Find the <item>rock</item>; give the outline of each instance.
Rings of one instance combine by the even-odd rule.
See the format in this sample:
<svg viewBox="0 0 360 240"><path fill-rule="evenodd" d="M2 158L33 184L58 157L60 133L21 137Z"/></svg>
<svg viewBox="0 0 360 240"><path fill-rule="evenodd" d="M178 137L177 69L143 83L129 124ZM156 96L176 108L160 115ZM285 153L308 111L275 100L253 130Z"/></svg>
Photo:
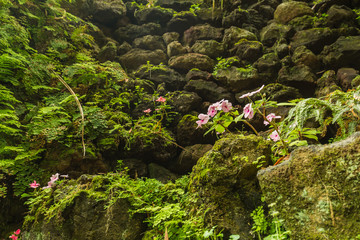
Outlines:
<svg viewBox="0 0 360 240"><path fill-rule="evenodd" d="M122 160L122 163L121 168L127 168L128 170L128 174L131 176L129 177L135 178L148 177L149 175L147 166L142 160L133 158L129 158L131 159L126 159Z"/></svg>
<svg viewBox="0 0 360 240"><path fill-rule="evenodd" d="M185 85L184 89L187 91L192 92L196 92L202 99L207 101L214 102L218 101L222 99L226 99L230 101L232 101L234 97L224 88L219 86L215 83L211 81L201 80L191 80Z"/></svg>
<svg viewBox="0 0 360 240"><path fill-rule="evenodd" d="M212 144L216 141L216 137L213 133L209 133L206 135L204 135L207 130L204 126L201 128L197 128L197 124L196 122L198 118L199 117L188 114L183 116L180 122L178 123L177 128L177 132L176 136L177 142L180 146L184 147L197 144Z"/></svg>
<svg viewBox="0 0 360 240"><path fill-rule="evenodd" d="M356 133L347 139L332 144L317 146L310 146L298 148L290 154L290 159L276 166L259 171L258 176L259 182L267 203L274 205L274 210L279 212L279 218L284 220L283 224L286 229L291 231L291 239L355 239L360 231L360 226L358 222L360 200L358 192L360 177L359 171L360 167L359 160L360 151L359 147L360 141L360 134Z"/></svg>
<svg viewBox="0 0 360 240"><path fill-rule="evenodd" d="M288 23L291 20L297 17L302 17L300 16L308 15L312 16L314 15L313 11L306 3L302 2L292 1L288 1L290 2L284 2L279 5L276 9L274 13L274 19L278 22L284 24Z"/></svg>
<svg viewBox="0 0 360 240"><path fill-rule="evenodd" d="M173 13L174 12L169 9L162 8L156 7L152 7L148 8L143 8L137 11L136 10L134 15L140 25L141 24L152 22L157 23L163 26L173 17Z"/></svg>
<svg viewBox="0 0 360 240"><path fill-rule="evenodd" d="M168 45L172 42L174 41L178 41L180 36L180 34L176 32L167 32L162 35L164 41L166 45Z"/></svg>
<svg viewBox="0 0 360 240"><path fill-rule="evenodd" d="M183 12L183 13L175 15L173 17L167 24L167 28L166 26L167 31L177 32L181 34L182 35L186 29L190 29L189 28L197 23L197 18L193 13L189 12Z"/></svg>
<svg viewBox="0 0 360 240"><path fill-rule="evenodd" d="M115 58L117 54L117 48L116 43L112 42L108 42L100 51L97 57L97 60L100 62L113 61Z"/></svg>
<svg viewBox="0 0 360 240"><path fill-rule="evenodd" d="M222 26L225 28L229 28L232 26L242 28L244 23L249 23L249 15L248 11L241 9L235 9L223 18L222 22Z"/></svg>
<svg viewBox="0 0 360 240"><path fill-rule="evenodd" d="M336 40L336 42L324 48L320 55L320 57L327 68L333 69L337 69L343 67L352 67L356 69L360 69L360 61L358 61L360 58L360 36L352 36L346 37L342 36Z"/></svg>
<svg viewBox="0 0 360 240"><path fill-rule="evenodd" d="M276 53L272 52L271 53L265 54L256 61L253 65L258 71L260 76L265 79L264 80L264 81L271 82L277 78L277 74L278 72L281 68L281 64L279 59Z"/></svg>
<svg viewBox="0 0 360 240"><path fill-rule="evenodd" d="M62 3L62 7L63 7L69 12L81 18L85 19L92 15L92 19L99 23L109 26L116 24L117 20L122 17L126 15L126 9L125 5L122 0L118 0L114 1L110 0L95 0L91 1L87 0L81 0L74 2Z"/></svg>
<svg viewBox="0 0 360 240"><path fill-rule="evenodd" d="M310 29L297 32L293 37L290 44L293 49L295 49L300 46L305 46L314 53L318 54L321 52L325 45L328 45L336 41L337 36L339 35L334 31L333 31L329 28L314 28Z"/></svg>
<svg viewBox="0 0 360 240"><path fill-rule="evenodd" d="M328 26L333 28L342 26L346 26L346 27L350 26L354 26L356 15L350 8L343 5L342 6L334 5L330 7L330 8L327 12L327 17L326 21Z"/></svg>
<svg viewBox="0 0 360 240"><path fill-rule="evenodd" d="M230 55L233 56L235 55L239 57L239 59L247 62L248 63L252 63L260 57L262 56L263 50L263 46L260 42L256 41L250 41L243 39L245 40L241 40L235 44L234 49L233 47L230 51Z"/></svg>
<svg viewBox="0 0 360 240"><path fill-rule="evenodd" d="M274 22L272 22L266 26L261 30L260 35L260 40L262 44L269 47L273 45L276 41L282 38L288 39L289 38L294 34L292 27L288 25L285 25Z"/></svg>
<svg viewBox="0 0 360 240"><path fill-rule="evenodd" d="M182 89L187 82L184 77L174 70L170 68L165 65L156 66L149 68L147 64L140 66L140 68L135 72L135 77L143 79L148 79L155 83L157 85L164 83L167 90L173 91L174 90L178 90Z"/></svg>
<svg viewBox="0 0 360 240"><path fill-rule="evenodd" d="M304 46L299 46L301 47L297 47L294 52L292 57L292 61L297 65L301 65L301 64L305 65L309 67L314 71L318 71L320 69L321 63L317 56L312 52Z"/></svg>
<svg viewBox="0 0 360 240"><path fill-rule="evenodd" d="M166 51L166 47L161 36L146 35L146 36L140 38L136 38L133 43L134 48L139 48L147 50L154 50L159 49L163 51Z"/></svg>
<svg viewBox="0 0 360 240"><path fill-rule="evenodd" d="M349 90L352 86L351 85L352 81L355 77L359 75L359 71L352 68L339 68L337 72L337 81L344 91L345 91Z"/></svg>
<svg viewBox="0 0 360 240"><path fill-rule="evenodd" d="M218 42L214 40L197 40L193 46L192 45L191 49L193 52L209 56L210 58L215 59L218 57L221 57L225 55L225 49L223 44Z"/></svg>
<svg viewBox="0 0 360 240"><path fill-rule="evenodd" d="M167 54L170 58L174 56L182 55L186 53L187 53L187 49L179 42L177 41L173 41L167 45Z"/></svg>
<svg viewBox="0 0 360 240"><path fill-rule="evenodd" d="M360 84L360 76L357 76L352 80L351 85L353 88L357 88Z"/></svg>
<svg viewBox="0 0 360 240"><path fill-rule="evenodd" d="M223 11L219 8L211 9L213 8L202 8L202 7L194 12L196 13L196 14L198 18L201 23L208 23L213 26L216 27L221 27L221 23L223 18Z"/></svg>
<svg viewBox="0 0 360 240"><path fill-rule="evenodd" d="M167 56L164 52L159 49L155 50L155 51L139 49L136 48L131 50L118 58L120 64L128 70L134 70L136 69L140 66L147 63L149 60L149 63L156 65L167 62Z"/></svg>
<svg viewBox="0 0 360 240"><path fill-rule="evenodd" d="M208 151L212 148L212 145L208 144L196 144L194 145L185 147L182 151L179 157L175 166L174 171L179 174L187 174L191 172L192 168L197 162L199 158L200 158Z"/></svg>
<svg viewBox="0 0 360 240"><path fill-rule="evenodd" d="M278 74L278 82L287 86L290 86L299 89L300 93L304 96L307 97L311 97L314 92L316 84L317 79L315 75L309 67L304 65L299 65L291 67L286 67L286 66L281 68Z"/></svg>
<svg viewBox="0 0 360 240"><path fill-rule="evenodd" d="M115 240L120 239L141 239L141 235L145 231L146 225L142 222L144 217L138 214L132 215L129 211L131 206L127 198L118 198L114 204L109 208L105 210L105 202L97 199L86 192L79 189L79 193L75 195L73 200L61 210L59 216L55 216L56 220L47 221L43 219L39 219L30 229L22 229L23 234L25 234L27 240L32 240L39 239L39 235L44 239L60 240L67 239L85 239L94 240L99 239L99 236L103 236L109 239ZM69 190L75 187L70 185L69 187L65 186L57 188L51 198L56 202L63 200Z"/></svg>
<svg viewBox="0 0 360 240"><path fill-rule="evenodd" d="M173 68L178 71L183 72L187 72L191 69L194 68L198 68L198 69L210 72L213 70L214 66L214 60L205 55L196 53L188 53L183 55L171 57L168 62L169 67Z"/></svg>
<svg viewBox="0 0 360 240"><path fill-rule="evenodd" d="M223 37L223 29L221 28L217 28L213 27L208 24L204 24L206 25L199 25L190 27L189 29L184 32L184 42L185 44L190 46L194 44L197 40L212 40L221 41Z"/></svg>
<svg viewBox="0 0 360 240"><path fill-rule="evenodd" d="M127 25L128 26L118 28L115 32L114 35L115 40L119 42L119 43L123 43L125 41L130 42L130 43L134 41L134 39L148 35L162 35L163 31L160 24L152 23L147 23L140 26L131 24Z"/></svg>
<svg viewBox="0 0 360 240"><path fill-rule="evenodd" d="M128 52L132 49L132 47L129 43L125 42L124 42L118 47L117 52L120 55L122 55Z"/></svg>
<svg viewBox="0 0 360 240"><path fill-rule="evenodd" d="M167 169L155 163L151 163L148 165L149 173L149 177L152 178L156 179L164 184L170 181L175 181L178 177L178 176Z"/></svg>
<svg viewBox="0 0 360 240"><path fill-rule="evenodd" d="M186 75L186 80L188 81L192 80L196 80L200 79L210 81L215 80L212 78L212 74L208 72L199 70L200 69L191 69Z"/></svg>
<svg viewBox="0 0 360 240"><path fill-rule="evenodd" d="M252 68L238 68L234 66L226 69L219 69L218 72L215 77L217 81L223 85L230 91L234 93L239 92L243 90L252 89L263 84L263 80L260 77L257 71L257 69L250 67Z"/></svg>
<svg viewBox="0 0 360 240"><path fill-rule="evenodd" d="M173 107L174 106L176 110L176 111L185 114L191 112L191 111L199 109L199 106L201 106L202 99L194 92L181 91L174 93L174 94L171 99Z"/></svg>
<svg viewBox="0 0 360 240"><path fill-rule="evenodd" d="M198 0L158 0L155 2L155 6L159 6L163 8L169 8L173 9L178 12L189 10L190 6L194 4L200 3L200 1Z"/></svg>
<svg viewBox="0 0 360 240"><path fill-rule="evenodd" d="M327 70L317 81L317 87L315 91L315 95L317 98L326 96L327 95L336 90L341 90L341 88L337 85L338 83L336 76L335 71L331 70Z"/></svg>
<svg viewBox="0 0 360 240"><path fill-rule="evenodd" d="M256 174L258 170L257 166L268 166L270 162L270 142L266 141L262 137L234 135L229 135L217 141L211 150L206 153L203 157L199 159L190 176L189 193L194 195L194 199L197 199L193 207L202 209L201 206L209 211L205 216L205 222L215 225L220 229L224 229L225 240L231 234L236 234L240 235L240 239L254 239L250 233L251 226L249 225L250 219L250 214L257 206L261 205L261 194L256 177Z"/></svg>
<svg viewBox="0 0 360 240"><path fill-rule="evenodd" d="M287 102L294 99L302 98L302 96L299 91L299 90L293 87L286 86L278 83L271 83L273 84L269 84L264 87L263 91L266 96L266 98L270 100L271 101L283 102Z"/></svg>
<svg viewBox="0 0 360 240"><path fill-rule="evenodd" d="M257 41L257 39L256 35L251 32L247 30L232 26L232 27L229 28L225 30L223 39L224 45L225 43L228 49L229 49L233 48L235 44L241 40Z"/></svg>

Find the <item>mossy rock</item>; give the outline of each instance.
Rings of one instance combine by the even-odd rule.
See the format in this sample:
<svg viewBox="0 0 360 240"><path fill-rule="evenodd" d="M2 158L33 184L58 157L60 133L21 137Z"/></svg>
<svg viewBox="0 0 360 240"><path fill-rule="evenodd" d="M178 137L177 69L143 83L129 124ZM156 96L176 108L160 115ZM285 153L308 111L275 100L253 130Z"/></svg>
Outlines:
<svg viewBox="0 0 360 240"><path fill-rule="evenodd" d="M270 161L270 142L254 135L247 136L239 135L229 135L217 141L211 150L206 153L203 157L199 159L190 176L189 190L191 194L194 194L194 198L199 200L194 205L198 207L201 206L208 210L205 219L208 223L212 221L212 224L217 225L219 229L224 229L224 235L239 234L241 239L253 239L250 234L249 217L254 208L261 204L260 197L261 193L259 187L256 177L258 167L264 166L268 166Z"/></svg>
<svg viewBox="0 0 360 240"><path fill-rule="evenodd" d="M258 178L267 203L273 203L275 210L280 213L279 217L284 220L284 224L286 229L291 231L291 239L356 239L360 231L359 217L360 213L360 199L359 195L360 171L360 151L359 147L360 139L360 133L357 133L345 140L328 145L303 147L296 150L291 154L290 159L279 165L262 170L258 173Z"/></svg>

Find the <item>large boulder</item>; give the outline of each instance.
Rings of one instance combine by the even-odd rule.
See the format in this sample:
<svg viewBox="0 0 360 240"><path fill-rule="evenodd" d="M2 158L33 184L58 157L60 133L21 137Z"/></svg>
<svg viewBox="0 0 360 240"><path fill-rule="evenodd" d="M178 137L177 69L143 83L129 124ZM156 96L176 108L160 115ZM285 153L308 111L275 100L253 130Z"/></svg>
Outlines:
<svg viewBox="0 0 360 240"><path fill-rule="evenodd" d="M334 5L330 7L330 8L327 12L327 26L332 27L349 26L353 26L355 22L356 15L354 11L348 7L347 7L343 5L342 6L336 5Z"/></svg>
<svg viewBox="0 0 360 240"><path fill-rule="evenodd" d="M321 63L318 57L311 51L304 46L299 46L301 47L297 47L294 52L292 57L292 61L297 65L301 65L301 64L305 65L309 67L313 70L316 71L320 69Z"/></svg>
<svg viewBox="0 0 360 240"><path fill-rule="evenodd" d="M131 43L135 40L133 39L149 35L162 35L163 33L163 29L162 29L160 24L150 22L142 25L139 25L129 24L126 26L118 28L114 33L114 37L119 43L123 43L125 41Z"/></svg>
<svg viewBox="0 0 360 240"><path fill-rule="evenodd" d="M167 54L170 58L174 56L181 55L187 53L187 49L178 41L171 41L167 46Z"/></svg>
<svg viewBox="0 0 360 240"><path fill-rule="evenodd" d="M328 68L336 69L342 67L352 67L356 69L360 69L360 36L352 36L346 37L342 36L334 43L329 46L326 46L320 55L323 62Z"/></svg>
<svg viewBox="0 0 360 240"><path fill-rule="evenodd" d="M156 51L146 50L136 48L131 50L118 58L118 59L122 66L126 68L128 70L134 70L138 68L140 66L147 63L148 62L152 64L157 65L161 63L166 63L167 61L167 56L164 52L159 49L155 50Z"/></svg>
<svg viewBox="0 0 360 240"><path fill-rule="evenodd" d="M314 15L313 11L307 4L303 2L293 1L288 1L290 2L285 2L279 5L276 9L274 13L274 19L278 22L284 24L288 23L291 20L297 17L302 17L300 16L308 15L312 16Z"/></svg>
<svg viewBox="0 0 360 240"><path fill-rule="evenodd" d="M258 174L259 182L267 203L273 205L275 210L279 212L279 218L284 220L283 224L287 230L291 230L291 239L356 239L360 231L359 217L360 213L360 197L359 193L360 171L360 160L359 162L360 151L359 147L360 141L360 134L357 133L345 140L328 145L303 147L292 152L288 160L276 166L261 170Z"/></svg>
<svg viewBox="0 0 360 240"><path fill-rule="evenodd" d="M221 57L225 55L225 51L224 44L214 40L197 40L193 46L192 45L191 49L193 52L206 55L213 59L216 59L217 57Z"/></svg>
<svg viewBox="0 0 360 240"><path fill-rule="evenodd" d="M228 49L229 49L233 48L235 44L242 40L256 41L257 39L256 35L253 33L245 29L238 28L238 27L233 26L225 30L223 39L224 45L225 43Z"/></svg>
<svg viewBox="0 0 360 240"><path fill-rule="evenodd" d="M260 35L260 39L262 43L266 46L271 46L277 41L282 38L288 39L293 34L293 30L291 26L278 23L274 22L272 22L266 26L261 30Z"/></svg>
<svg viewBox="0 0 360 240"><path fill-rule="evenodd" d="M172 11L168 9L155 7L150 7L152 8L143 8L137 11L136 10L134 15L140 25L141 24L152 22L157 23L161 25L165 25L172 17L173 16L173 12Z"/></svg>
<svg viewBox="0 0 360 240"><path fill-rule="evenodd" d="M319 97L323 97L327 95L336 90L341 90L341 89L338 85L337 77L336 76L335 71L331 70L327 70L329 71L324 72L321 77L317 80L317 87L315 91L315 96L319 98Z"/></svg>
<svg viewBox="0 0 360 240"><path fill-rule="evenodd" d="M198 208L202 207L207 210L205 217L205 222L214 224L220 229L224 229L225 238L232 234L236 234L240 235L240 239L253 239L250 232L251 227L249 223L251 221L250 214L257 206L261 205L261 192L256 178L257 168L268 166L270 161L270 143L262 138L252 135L248 136L236 135L229 135L217 141L211 150L198 160L190 176L189 192L194 195L194 199L198 199L194 204L194 208Z"/></svg>
<svg viewBox="0 0 360 240"><path fill-rule="evenodd" d="M214 62L211 58L205 55L196 53L188 53L183 55L171 57L168 62L169 67L173 68L181 72L187 72L192 69L194 68L198 68L198 69L210 72L212 71L215 63Z"/></svg>
<svg viewBox="0 0 360 240"><path fill-rule="evenodd" d="M189 12L182 12L181 14L177 14L173 16L173 17L167 24L167 29L168 31L177 32L181 34L183 34L185 30L196 24L198 20L197 19L197 18L193 13Z"/></svg>
<svg viewBox="0 0 360 240"><path fill-rule="evenodd" d="M184 42L185 44L190 46L194 44L197 40L213 40L220 41L223 37L223 29L221 28L217 28L213 27L208 24L203 24L205 25L199 25L190 27L189 29L184 32Z"/></svg>
<svg viewBox="0 0 360 240"><path fill-rule="evenodd" d="M174 92L173 95L170 100L172 105L175 107L176 111L185 114L191 112L191 111L200 109L202 98L198 96L195 92L179 91L178 92Z"/></svg>
<svg viewBox="0 0 360 240"><path fill-rule="evenodd" d="M244 61L248 63L252 63L260 57L262 56L263 50L263 45L258 41L251 41L247 40L243 39L245 40L241 40L237 43L235 45L230 51L230 53L232 56L234 55L239 57L239 59Z"/></svg>
<svg viewBox="0 0 360 240"><path fill-rule="evenodd" d="M163 43L163 39L161 36L147 35L146 36L138 38L135 39L133 43L134 48L139 48L149 50L154 50L159 49L163 51L167 50L166 49L164 41Z"/></svg>

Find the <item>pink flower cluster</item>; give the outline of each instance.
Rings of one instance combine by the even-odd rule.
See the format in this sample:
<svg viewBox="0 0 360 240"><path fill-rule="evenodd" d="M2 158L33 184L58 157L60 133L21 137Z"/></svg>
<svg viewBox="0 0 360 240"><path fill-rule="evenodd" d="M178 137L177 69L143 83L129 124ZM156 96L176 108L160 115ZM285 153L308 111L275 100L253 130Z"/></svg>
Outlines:
<svg viewBox="0 0 360 240"><path fill-rule="evenodd" d="M34 189L40 186L41 185L34 180L34 182L30 184L29 184L31 188L35 188Z"/></svg>
<svg viewBox="0 0 360 240"><path fill-rule="evenodd" d="M161 96L155 101L163 103L166 102L166 99ZM142 111L145 113L150 113L152 111L149 107L148 109ZM161 110L159 109L155 109L155 111Z"/></svg>
<svg viewBox="0 0 360 240"><path fill-rule="evenodd" d="M13 240L17 240L18 238L18 236L20 233L21 232L20 229L18 229L14 232L15 233L8 237L11 238Z"/></svg>
<svg viewBox="0 0 360 240"><path fill-rule="evenodd" d="M229 112L232 108L232 103L227 100L222 99L222 100L213 104L209 106L207 114L199 114L198 116L199 120L195 122L198 124L197 128L198 128L205 124L209 121L210 117L214 117L217 113L219 111Z"/></svg>
<svg viewBox="0 0 360 240"><path fill-rule="evenodd" d="M55 174L50 177L50 181L49 181L47 186L45 187L43 187L43 189L52 188L50 187L54 186L54 184L59 178L59 176L64 178L68 178L68 175L61 175L58 173ZM36 188L40 186L41 185L34 180L34 182L29 184L30 187L35 189Z"/></svg>

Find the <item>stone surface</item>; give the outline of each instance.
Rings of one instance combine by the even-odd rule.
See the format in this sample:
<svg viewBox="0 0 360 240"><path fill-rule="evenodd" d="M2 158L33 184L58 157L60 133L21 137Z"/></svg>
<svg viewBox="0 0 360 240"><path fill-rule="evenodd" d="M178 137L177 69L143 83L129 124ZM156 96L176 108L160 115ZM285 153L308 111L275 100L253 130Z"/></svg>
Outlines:
<svg viewBox="0 0 360 240"><path fill-rule="evenodd" d="M217 57L221 57L225 55L225 51L224 44L221 43L214 40L197 40L193 46L192 45L191 49L193 52L206 55L213 59L216 59Z"/></svg>
<svg viewBox="0 0 360 240"><path fill-rule="evenodd" d="M271 46L278 40L282 38L289 38L293 33L292 27L288 25L285 25L274 22L272 22L269 24L261 29L260 36L261 43L265 45L266 46Z"/></svg>
<svg viewBox="0 0 360 240"><path fill-rule="evenodd" d="M162 35L163 39L166 44L167 45L174 41L178 41L180 36L180 34L176 32L167 32Z"/></svg>
<svg viewBox="0 0 360 240"><path fill-rule="evenodd" d="M307 66L311 68L312 70L317 71L320 69L321 65L321 63L318 57L311 51L304 46L301 46L296 48L292 56L292 60L296 65L300 65L302 64Z"/></svg>
<svg viewBox="0 0 360 240"><path fill-rule="evenodd" d="M179 42L177 41L173 41L167 45L167 54L170 58L174 56L182 55L186 53L187 53L187 49Z"/></svg>
<svg viewBox="0 0 360 240"><path fill-rule="evenodd" d="M217 28L213 27L208 24L203 24L205 25L199 25L190 27L189 29L184 32L184 42L185 44L190 46L194 44L197 40L213 40L220 41L223 37L223 29L221 28Z"/></svg>
<svg viewBox="0 0 360 240"><path fill-rule="evenodd" d="M290 159L276 166L261 170L258 174L258 178L267 203L272 203L275 210L279 212L279 218L284 220L284 225L286 229L291 231L291 239L355 239L360 231L360 225L358 221L358 217L360 213L359 183L360 179L360 164L359 160L360 152L359 146L360 142L360 134L357 133L348 139L331 144L320 146L310 146L300 148L291 153Z"/></svg>
<svg viewBox="0 0 360 240"><path fill-rule="evenodd" d="M139 38L134 39L133 43L133 47L135 48L139 48L147 50L154 50L159 49L163 51L166 51L165 43L163 41L162 37L160 36L146 35L146 36Z"/></svg>
<svg viewBox="0 0 360 240"><path fill-rule="evenodd" d="M140 25L141 24L152 22L157 23L163 26L164 25L172 18L173 13L174 12L168 9L155 7L150 7L152 8L143 8L137 11L135 11L134 15Z"/></svg>
<svg viewBox="0 0 360 240"><path fill-rule="evenodd" d="M302 17L300 16L308 15L312 16L314 14L312 9L305 3L304 2L292 1L288 1L290 2L285 2L279 5L276 9L274 13L274 19L278 22L284 24L297 17Z"/></svg>
<svg viewBox="0 0 360 240"><path fill-rule="evenodd" d="M211 150L206 153L203 157L199 159L190 176L189 192L195 196L198 201L194 203L194 208L200 207L203 202L208 210L204 220L211 223L224 230L225 238L232 234L236 234L240 235L240 239L253 239L250 233L251 228L249 215L257 206L261 205L261 194L256 177L256 174L258 170L257 166L268 166L270 159L270 142L266 141L262 137L234 135L229 135L217 141Z"/></svg>
<svg viewBox="0 0 360 240"><path fill-rule="evenodd" d="M351 68L339 68L337 72L337 81L340 86L341 86L343 91L347 91L348 90L352 87L351 84L353 79L359 75L359 71L355 69Z"/></svg>
<svg viewBox="0 0 360 240"><path fill-rule="evenodd" d="M148 166L149 173L149 177L152 178L156 179L163 183L166 183L170 181L175 181L178 177L178 176L162 166L159 165L154 163L150 163Z"/></svg>
<svg viewBox="0 0 360 240"><path fill-rule="evenodd" d="M205 55L196 53L188 53L183 55L171 57L168 62L169 67L173 68L178 71L183 72L187 72L193 68L198 68L198 69L210 72L212 71L215 63L212 59Z"/></svg>
<svg viewBox="0 0 360 240"><path fill-rule="evenodd" d="M335 5L334 5L330 7L330 8L327 12L327 17L326 22L327 20L327 26L331 27L350 26L354 25L356 14L349 7L342 5L343 6Z"/></svg>
<svg viewBox="0 0 360 240"><path fill-rule="evenodd" d="M200 109L202 98L198 96L199 95L194 92L180 91L179 92L175 92L173 96L171 98L172 104L178 112L185 114L190 112L194 110Z"/></svg>
<svg viewBox="0 0 360 240"><path fill-rule="evenodd" d="M247 30L232 26L232 27L229 28L225 30L223 40L224 43L228 48L229 49L233 48L235 44L241 40L246 39L244 40L256 41L257 39L256 35L253 33Z"/></svg>
<svg viewBox="0 0 360 240"><path fill-rule="evenodd" d="M175 166L174 171L180 174L187 174L191 172L193 167L197 162L199 158L200 158L208 151L212 148L212 145L208 144L196 144L194 145L185 147L182 151L179 157Z"/></svg>
<svg viewBox="0 0 360 240"><path fill-rule="evenodd" d="M112 42L108 42L100 51L97 57L98 61L103 62L109 61L113 61L115 58L117 54L117 48L116 43Z"/></svg>
<svg viewBox="0 0 360 240"><path fill-rule="evenodd" d="M338 82L336 76L335 71L331 70L327 70L329 71L324 72L321 77L317 80L317 87L315 91L315 96L318 97L323 97L327 95L336 90L340 90L342 89L338 86Z"/></svg>
<svg viewBox="0 0 360 240"><path fill-rule="evenodd" d="M240 40L240 41L236 43L234 47L230 50L230 55L234 56L238 56L240 60L246 61L246 63L252 63L260 57L262 56L263 52L263 46L260 42L256 41Z"/></svg>
<svg viewBox="0 0 360 240"><path fill-rule="evenodd" d="M159 49L155 50L156 51L146 50L136 48L131 50L118 58L118 60L124 68L125 67L128 71L130 70L134 70L138 68L140 66L147 63L149 60L149 63L156 65L167 62L167 56L164 52Z"/></svg>
<svg viewBox="0 0 360 240"><path fill-rule="evenodd" d="M119 43L123 43L125 41L129 42L127 43L132 43L134 39L148 35L162 35L164 30L162 29L160 24L154 23L145 23L147 24L140 25L128 24L127 26L118 28L114 33L114 37Z"/></svg>
<svg viewBox="0 0 360 240"><path fill-rule="evenodd" d="M189 12L185 12L179 15L174 15L172 19L168 22L166 27L167 31L176 32L177 32L182 35L184 32L184 31L188 29L194 25L198 22L197 18L193 13Z"/></svg>

